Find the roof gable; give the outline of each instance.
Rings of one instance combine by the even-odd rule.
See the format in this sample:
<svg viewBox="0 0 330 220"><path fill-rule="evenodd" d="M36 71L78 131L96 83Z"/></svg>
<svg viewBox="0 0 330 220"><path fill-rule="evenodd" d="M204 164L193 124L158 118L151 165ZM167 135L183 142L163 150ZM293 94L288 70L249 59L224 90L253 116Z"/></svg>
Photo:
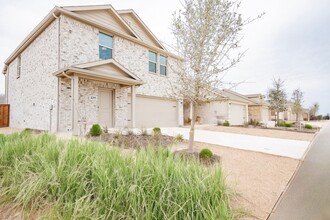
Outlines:
<svg viewBox="0 0 330 220"><path fill-rule="evenodd" d="M129 10L118 10L117 12L139 36L144 42L160 48L166 50L166 49L151 31L146 25L135 12L135 11L131 9Z"/></svg>
<svg viewBox="0 0 330 220"><path fill-rule="evenodd" d="M140 39L138 35L122 18L117 12L111 5L101 5L99 6L81 6L63 7L63 9L69 11L78 15L83 18L92 22L106 26L106 27L119 33L127 35Z"/></svg>
<svg viewBox="0 0 330 220"><path fill-rule="evenodd" d="M132 79L141 81L139 78L124 67L114 60L112 59L107 59L109 60L104 60L88 63L84 64L76 65L73 67L78 68L93 71L98 72L103 74L107 74L115 76L131 78Z"/></svg>

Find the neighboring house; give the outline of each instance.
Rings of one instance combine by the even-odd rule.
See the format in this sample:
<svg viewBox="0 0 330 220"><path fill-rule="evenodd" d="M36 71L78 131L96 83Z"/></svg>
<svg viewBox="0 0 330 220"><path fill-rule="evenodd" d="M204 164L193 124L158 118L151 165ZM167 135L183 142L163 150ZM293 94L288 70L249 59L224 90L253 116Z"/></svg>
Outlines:
<svg viewBox="0 0 330 220"><path fill-rule="evenodd" d="M11 105L10 123L12 127L37 129L64 132L83 133L94 123L99 123L105 127L135 127L178 126L183 124L183 100L173 99L171 92L171 84L175 84L177 77L175 71L182 62L181 58L167 51L133 10L125 10L117 11L110 5L55 7L23 41L5 62L4 73L6 77L6 102Z"/></svg>
<svg viewBox="0 0 330 220"><path fill-rule="evenodd" d="M292 103L290 102L288 102L286 111L282 112L280 112L279 117L280 120L294 122L296 121L296 114L292 112ZM302 114L300 116L300 120L303 121L310 121L309 110L304 108ZM273 110L271 113L271 117L274 121L275 119L275 113Z"/></svg>
<svg viewBox="0 0 330 220"><path fill-rule="evenodd" d="M255 102L255 103L249 105L248 108L249 116L249 120L254 120L261 123L266 124L267 124L267 122L271 120L271 116L269 108L269 104L266 100L265 102L265 96L261 94L248 94L250 95L245 95L246 97Z"/></svg>
<svg viewBox="0 0 330 220"><path fill-rule="evenodd" d="M225 89L217 92L218 93L217 98L210 99L210 101L204 103L197 106L196 112L196 116L199 116L202 124L217 124L218 122L222 123L227 120L232 125L243 125L248 122L249 118L248 113L248 106L254 104L258 103L252 100L251 100L245 96L236 92L229 90ZM185 120L192 118L190 108L189 102L184 105L184 112Z"/></svg>

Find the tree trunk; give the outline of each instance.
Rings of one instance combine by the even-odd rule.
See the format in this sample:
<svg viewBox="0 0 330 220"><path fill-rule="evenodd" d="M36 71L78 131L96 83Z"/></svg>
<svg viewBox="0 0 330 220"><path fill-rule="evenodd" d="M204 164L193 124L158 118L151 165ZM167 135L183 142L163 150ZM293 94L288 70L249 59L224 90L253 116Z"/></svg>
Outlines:
<svg viewBox="0 0 330 220"><path fill-rule="evenodd" d="M278 110L276 113L277 116L276 121L276 126L280 125L279 124L279 116L280 112Z"/></svg>
<svg viewBox="0 0 330 220"><path fill-rule="evenodd" d="M191 125L189 135L189 151L191 152L193 151L194 139L195 126L196 118L196 110L195 112L196 104L194 103L191 105L190 105L192 109L191 108L192 114Z"/></svg>

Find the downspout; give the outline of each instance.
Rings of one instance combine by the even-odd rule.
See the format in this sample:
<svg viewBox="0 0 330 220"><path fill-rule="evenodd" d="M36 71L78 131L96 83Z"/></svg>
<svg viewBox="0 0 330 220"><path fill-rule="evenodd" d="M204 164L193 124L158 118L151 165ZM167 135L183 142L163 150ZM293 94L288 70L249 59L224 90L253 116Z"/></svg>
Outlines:
<svg viewBox="0 0 330 220"><path fill-rule="evenodd" d="M3 71L3 73L5 77L5 103L8 104L8 88L9 76L8 65L5 65Z"/></svg>
<svg viewBox="0 0 330 220"><path fill-rule="evenodd" d="M59 108L60 88L61 84L60 83L60 78L58 78L57 81L58 82L57 89L57 111L56 128L56 132L59 132L59 120L60 112ZM58 55L58 71L61 67L60 62L60 20L61 22L60 16L56 16L55 13L53 13L52 16L58 20L58 49L57 47Z"/></svg>

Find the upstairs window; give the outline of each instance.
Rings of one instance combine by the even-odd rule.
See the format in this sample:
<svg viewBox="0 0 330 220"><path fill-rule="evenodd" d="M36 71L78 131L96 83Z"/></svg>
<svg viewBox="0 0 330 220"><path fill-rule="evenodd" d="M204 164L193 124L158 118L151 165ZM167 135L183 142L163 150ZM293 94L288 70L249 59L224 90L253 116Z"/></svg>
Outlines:
<svg viewBox="0 0 330 220"><path fill-rule="evenodd" d="M149 72L156 73L157 71L157 54L154 52L149 51Z"/></svg>
<svg viewBox="0 0 330 220"><path fill-rule="evenodd" d="M111 59L112 57L113 41L113 37L103 33L99 33L99 58L103 60L107 59Z"/></svg>
<svg viewBox="0 0 330 220"><path fill-rule="evenodd" d="M167 74L167 58L161 55L160 56L160 74L166 76Z"/></svg>
<svg viewBox="0 0 330 220"><path fill-rule="evenodd" d="M20 54L17 58L17 78L20 78L21 72L21 58Z"/></svg>

